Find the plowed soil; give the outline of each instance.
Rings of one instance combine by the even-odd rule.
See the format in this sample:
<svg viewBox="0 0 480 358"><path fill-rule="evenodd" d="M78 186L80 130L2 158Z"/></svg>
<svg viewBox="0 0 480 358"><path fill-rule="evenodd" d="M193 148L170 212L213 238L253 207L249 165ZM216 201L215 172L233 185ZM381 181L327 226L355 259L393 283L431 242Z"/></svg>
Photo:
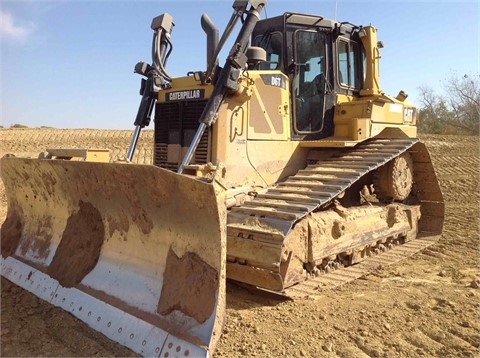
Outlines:
<svg viewBox="0 0 480 358"><path fill-rule="evenodd" d="M263 294L259 294L231 284L227 284L227 308L226 325L215 355L223 357L241 356L278 357L282 356L329 357L480 357L480 247L479 182L480 150L479 137L447 136L429 136L420 137L426 142L431 153L446 203L446 222L442 238L431 247L399 263L381 268L363 278L336 289L323 291L317 296L290 301ZM132 352L105 338L65 312L46 303L2 278L1 297L1 356L135 356ZM13 153L19 156L36 156L48 147L83 147L110 148L114 158L123 155L129 143L131 131L119 131L31 129L0 129L0 154ZM150 163L152 132L145 131L138 146L137 162ZM6 215L6 198L2 184L0 188L0 218L2 223Z"/></svg>

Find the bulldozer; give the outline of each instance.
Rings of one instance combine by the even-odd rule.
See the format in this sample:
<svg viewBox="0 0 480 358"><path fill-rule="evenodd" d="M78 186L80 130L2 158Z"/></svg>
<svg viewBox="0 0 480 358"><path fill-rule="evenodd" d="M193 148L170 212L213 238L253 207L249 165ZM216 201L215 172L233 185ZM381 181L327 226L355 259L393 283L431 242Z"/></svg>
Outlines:
<svg viewBox="0 0 480 358"><path fill-rule="evenodd" d="M394 97L384 94L379 85L380 48L376 28L331 20L320 16L288 12L276 17L260 19L267 0L234 1L232 14L221 37L217 28L205 13L200 20L207 37L207 69L192 70L182 77L171 77L165 69L172 50L173 17L166 13L153 18L152 63L139 62L134 69L141 77L141 98L129 147L122 161L69 160L73 156L45 152L37 159L6 156L1 159L1 174L8 200L7 217L1 228L1 270L2 276L56 306L66 310L98 331L143 356L212 356L225 319L226 279L286 296L321 292L317 279L358 266L415 242L419 249L431 244L442 234L445 209L441 192L427 148L417 137L416 110L402 90ZM132 164L140 132L154 120L153 165ZM222 67L217 59L240 21L240 28Z"/></svg>

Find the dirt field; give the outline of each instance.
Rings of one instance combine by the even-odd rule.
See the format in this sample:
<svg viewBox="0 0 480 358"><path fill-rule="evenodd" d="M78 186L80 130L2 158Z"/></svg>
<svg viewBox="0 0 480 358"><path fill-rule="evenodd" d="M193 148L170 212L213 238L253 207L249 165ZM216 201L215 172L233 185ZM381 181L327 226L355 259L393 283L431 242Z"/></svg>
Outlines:
<svg viewBox="0 0 480 358"><path fill-rule="evenodd" d="M265 294L257 296L245 289L229 284L227 288L227 313L225 329L215 355L222 357L242 356L275 357L283 356L328 357L480 357L480 242L479 187L480 145L478 137L441 136L422 136L431 152L446 202L446 222L443 235L439 242L425 251L399 263L383 268L361 279L337 289L324 291L318 296L294 301L280 300ZM2 278L1 297L1 356L135 356L130 351L108 340L68 314L46 303ZM128 145L131 132L125 131L0 129L0 155L10 152L22 156L35 156L47 147L84 147L111 148L114 156L122 156ZM141 162L149 162L151 155L150 143L153 132L145 132L139 146ZM0 223L6 215L6 201L3 186L0 186Z"/></svg>

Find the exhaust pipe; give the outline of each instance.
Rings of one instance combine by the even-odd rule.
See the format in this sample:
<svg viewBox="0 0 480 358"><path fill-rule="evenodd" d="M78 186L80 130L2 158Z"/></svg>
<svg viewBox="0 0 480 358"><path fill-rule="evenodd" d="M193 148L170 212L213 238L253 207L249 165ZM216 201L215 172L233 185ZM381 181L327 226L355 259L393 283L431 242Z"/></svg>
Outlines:
<svg viewBox="0 0 480 358"><path fill-rule="evenodd" d="M216 48L219 42L219 31L213 23L207 14L203 14L201 17L201 25L203 30L207 36L207 67L210 65L211 61L215 61L215 64L218 64L218 59L213 60L215 53Z"/></svg>

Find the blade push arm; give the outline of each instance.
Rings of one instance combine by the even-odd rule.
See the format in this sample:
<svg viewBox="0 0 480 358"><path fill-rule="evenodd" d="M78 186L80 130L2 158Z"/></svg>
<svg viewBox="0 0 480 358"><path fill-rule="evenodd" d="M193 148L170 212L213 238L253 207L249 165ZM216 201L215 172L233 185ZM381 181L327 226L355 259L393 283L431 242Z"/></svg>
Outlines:
<svg viewBox="0 0 480 358"><path fill-rule="evenodd" d="M154 32L152 43L152 65L141 62L137 63L135 67L134 72L146 77L146 79L142 79L140 93L142 97L134 124L135 126L130 145L127 152L127 161L131 161L137 144L141 129L150 124L151 116L159 89L168 86L168 82L171 81L171 77L166 73L165 66L172 49L170 38L173 27L173 19L170 14L165 13L153 19L151 27Z"/></svg>

